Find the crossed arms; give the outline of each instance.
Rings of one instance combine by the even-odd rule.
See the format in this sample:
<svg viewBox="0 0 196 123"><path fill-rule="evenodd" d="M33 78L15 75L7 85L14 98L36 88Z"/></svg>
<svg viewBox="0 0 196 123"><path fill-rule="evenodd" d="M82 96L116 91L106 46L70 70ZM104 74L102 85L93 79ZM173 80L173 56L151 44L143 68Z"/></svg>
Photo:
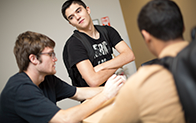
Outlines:
<svg viewBox="0 0 196 123"><path fill-rule="evenodd" d="M120 54L116 57L108 61L98 65L94 67L92 65L90 61L91 60L84 60L76 64L76 66L78 69L83 78L87 83L90 87L97 87L105 82L117 69L130 62L135 60L135 57L132 51L127 44L123 41L120 41L115 47L116 49Z"/></svg>

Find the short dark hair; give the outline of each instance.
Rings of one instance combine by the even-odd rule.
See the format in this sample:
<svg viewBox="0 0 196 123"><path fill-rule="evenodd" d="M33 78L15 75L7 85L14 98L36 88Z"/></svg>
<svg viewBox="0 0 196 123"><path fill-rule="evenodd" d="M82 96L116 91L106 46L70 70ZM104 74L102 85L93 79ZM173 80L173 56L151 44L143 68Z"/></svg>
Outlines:
<svg viewBox="0 0 196 123"><path fill-rule="evenodd" d="M55 46L55 42L53 40L46 36L42 34L34 32L28 31L19 35L16 40L14 48L14 53L17 63L17 64L19 68L19 72L23 72L23 71L27 70L28 67L30 62L29 57L29 55L33 54L36 55L39 60L39 55L44 49L46 47L54 48Z"/></svg>
<svg viewBox="0 0 196 123"><path fill-rule="evenodd" d="M143 30L145 30L155 37L164 41L166 41L183 37L184 25L183 18L180 9L176 3L170 0L153 0L149 2L141 9L141 10L138 16L138 18L137 20L140 31Z"/></svg>
<svg viewBox="0 0 196 123"><path fill-rule="evenodd" d="M61 11L63 16L67 21L68 19L65 14L66 9L70 7L73 3L74 4L82 5L85 9L86 7L85 3L81 0L67 0L62 6Z"/></svg>

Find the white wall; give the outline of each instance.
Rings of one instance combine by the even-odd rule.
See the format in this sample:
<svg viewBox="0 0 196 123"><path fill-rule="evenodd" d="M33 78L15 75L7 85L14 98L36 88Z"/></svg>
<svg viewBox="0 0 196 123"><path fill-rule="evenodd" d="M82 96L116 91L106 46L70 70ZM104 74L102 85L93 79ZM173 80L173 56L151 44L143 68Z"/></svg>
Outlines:
<svg viewBox="0 0 196 123"><path fill-rule="evenodd" d="M65 42L69 37L71 35L74 28L65 20L61 14L61 7L65 0L0 0L0 54L1 58L0 67L0 92L1 92L6 83L10 76L18 72L18 69L13 52L13 49L16 38L19 34L28 30L38 32L46 35L56 41L55 51L57 55L58 60L56 65L57 73L56 75L67 82L71 84L66 70L63 63L62 56L62 52ZM98 19L101 23L100 18L105 16L109 16L110 20L112 26L118 30L122 37L128 44L130 47L128 36L120 7L119 0L84 0L85 3L90 7L91 11L91 15L92 19ZM67 99L58 103L59 106L64 109L79 104L78 102ZM136 71L135 63L133 62L125 66L127 67L129 76Z"/></svg>

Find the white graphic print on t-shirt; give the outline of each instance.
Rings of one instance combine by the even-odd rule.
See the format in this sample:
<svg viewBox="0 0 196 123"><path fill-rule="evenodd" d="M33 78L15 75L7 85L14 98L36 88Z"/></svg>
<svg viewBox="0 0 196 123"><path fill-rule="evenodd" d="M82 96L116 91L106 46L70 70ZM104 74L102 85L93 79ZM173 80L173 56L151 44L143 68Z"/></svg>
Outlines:
<svg viewBox="0 0 196 123"><path fill-rule="evenodd" d="M95 52L95 54L94 59L101 56L109 54L108 48L107 44L108 45L106 41L104 41L98 44L94 44L93 47L93 48ZM102 59L99 61L98 60L98 64L102 63L106 61L106 58Z"/></svg>

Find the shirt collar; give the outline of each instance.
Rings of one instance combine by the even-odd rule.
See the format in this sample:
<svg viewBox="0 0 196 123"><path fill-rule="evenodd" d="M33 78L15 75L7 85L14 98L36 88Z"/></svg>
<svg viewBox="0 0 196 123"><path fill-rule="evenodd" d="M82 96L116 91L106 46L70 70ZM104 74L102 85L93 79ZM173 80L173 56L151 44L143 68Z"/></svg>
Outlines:
<svg viewBox="0 0 196 123"><path fill-rule="evenodd" d="M175 57L182 49L186 47L189 43L188 41L182 41L180 42L179 42L169 45L163 49L161 53L159 54L159 58L162 58L166 56L170 56Z"/></svg>

